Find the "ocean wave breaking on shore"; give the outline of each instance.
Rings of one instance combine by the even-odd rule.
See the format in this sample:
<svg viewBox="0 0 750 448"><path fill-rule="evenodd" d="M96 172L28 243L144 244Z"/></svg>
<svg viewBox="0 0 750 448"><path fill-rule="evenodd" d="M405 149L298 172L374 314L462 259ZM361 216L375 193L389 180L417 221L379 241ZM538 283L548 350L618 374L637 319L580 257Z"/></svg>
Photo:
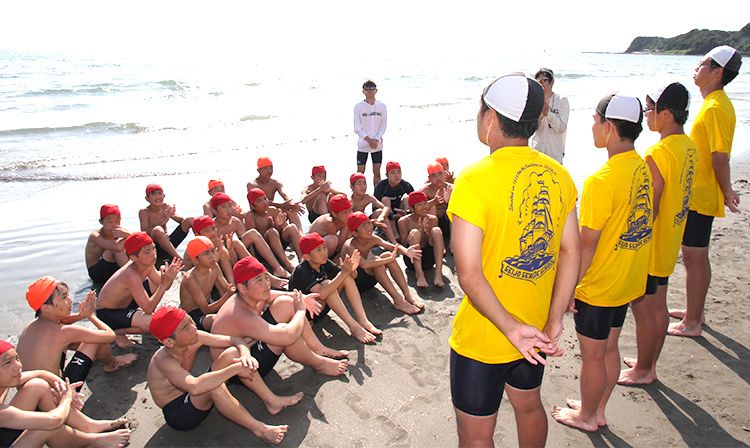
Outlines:
<svg viewBox="0 0 750 448"><path fill-rule="evenodd" d="M131 134L145 132L150 128L134 123L94 122L80 125L57 127L50 127L28 128L0 130L0 138L15 137L41 137L53 134L91 134L109 132L113 132Z"/></svg>

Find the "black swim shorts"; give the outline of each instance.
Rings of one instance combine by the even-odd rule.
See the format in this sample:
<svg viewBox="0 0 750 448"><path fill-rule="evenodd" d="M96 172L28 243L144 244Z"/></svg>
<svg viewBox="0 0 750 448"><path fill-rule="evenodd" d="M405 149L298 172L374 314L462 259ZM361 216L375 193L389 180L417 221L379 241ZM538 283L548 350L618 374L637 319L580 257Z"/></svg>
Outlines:
<svg viewBox="0 0 750 448"><path fill-rule="evenodd" d="M377 285L378 282L375 276L369 274L363 268L359 267L357 269L357 278L355 279L355 283L359 292L363 292L373 288Z"/></svg>
<svg viewBox="0 0 750 448"><path fill-rule="evenodd" d="M422 251L421 264L423 270L427 270L433 268L435 265L435 259L434 250L433 246L427 244L420 250ZM403 256L404 263L407 270L415 270L414 265L409 257Z"/></svg>
<svg viewBox="0 0 750 448"><path fill-rule="evenodd" d="M163 407L163 414L166 421L169 426L178 430L185 431L193 429L200 425L210 413L213 408L213 404L208 410L197 409L193 404L188 393L184 394L176 398Z"/></svg>
<svg viewBox="0 0 750 448"><path fill-rule="evenodd" d="M74 383L80 381L85 381L93 365L93 360L83 353L76 351L64 369L62 369L62 377L70 379L70 383ZM62 355L61 364L64 362L65 354ZM80 391L82 386L78 386L77 391Z"/></svg>
<svg viewBox="0 0 750 448"><path fill-rule="evenodd" d="M195 324L198 330L205 331L209 331L204 328L203 321L206 317L203 313L199 307L187 313L191 318Z"/></svg>
<svg viewBox="0 0 750 448"><path fill-rule="evenodd" d="M257 341L250 349L251 356L255 358L258 362L259 366L256 372L262 377L266 376L273 368L280 357L280 354L274 353L263 341ZM269 306L262 315L263 319L271 325L277 325L277 322L271 313L270 307Z"/></svg>
<svg viewBox="0 0 750 448"><path fill-rule="evenodd" d="M658 289L658 286L668 285L669 281L669 277L661 277L649 275L647 277L646 288L645 295L655 295Z"/></svg>
<svg viewBox="0 0 750 448"><path fill-rule="evenodd" d="M711 235L714 217L712 216L703 215L691 209L688 214L682 241L682 246L702 248L709 246Z"/></svg>
<svg viewBox="0 0 750 448"><path fill-rule="evenodd" d="M622 328L626 317L629 304L622 305L617 307L603 307L591 305L576 299L575 304L576 313L574 315L575 326L578 333L587 337L598 340L604 340L608 339L611 328Z"/></svg>
<svg viewBox="0 0 750 448"><path fill-rule="evenodd" d="M371 154L373 164L382 164L382 150L370 153L361 151L357 151L357 165L365 165L367 161L368 154Z"/></svg>
<svg viewBox="0 0 750 448"><path fill-rule="evenodd" d="M11 429L7 428L0 428L0 448L8 447L12 446L15 441L20 437L24 430Z"/></svg>
<svg viewBox="0 0 750 448"><path fill-rule="evenodd" d="M451 349L450 360L450 380L452 400L454 407L468 414L476 416L487 416L495 414L499 408L506 383L515 389L526 390L536 389L541 386L545 367L541 363L534 365L522 358L508 363L496 364L486 364L461 355Z"/></svg>
<svg viewBox="0 0 750 448"><path fill-rule="evenodd" d="M87 268L89 277L93 282L94 284L103 285L121 267L115 262L110 262L101 258L92 266Z"/></svg>
<svg viewBox="0 0 750 448"><path fill-rule="evenodd" d="M133 316L139 308L137 304L133 299L127 308L121 309L98 309L96 312L97 317L111 328L114 330L131 327L132 319Z"/></svg>
<svg viewBox="0 0 750 448"><path fill-rule="evenodd" d="M173 231L170 235L169 238L170 243L176 248L181 244L188 235L188 233L182 229L181 225L180 223ZM155 245L157 254L156 261L156 267L160 266L166 261L170 261L172 258L157 242Z"/></svg>

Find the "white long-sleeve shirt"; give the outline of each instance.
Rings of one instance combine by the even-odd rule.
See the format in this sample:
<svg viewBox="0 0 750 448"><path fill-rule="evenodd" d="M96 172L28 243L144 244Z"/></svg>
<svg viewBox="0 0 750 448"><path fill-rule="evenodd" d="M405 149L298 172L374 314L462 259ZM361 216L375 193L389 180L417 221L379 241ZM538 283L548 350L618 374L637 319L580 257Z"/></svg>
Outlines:
<svg viewBox="0 0 750 448"><path fill-rule="evenodd" d="M355 105L354 110L354 130L358 137L358 151L365 152L376 152L382 150L382 138L387 126L387 112L385 104L377 100L372 105L363 100ZM365 136L379 141L378 147L374 149L370 148L368 142L364 140Z"/></svg>
<svg viewBox="0 0 750 448"><path fill-rule="evenodd" d="M566 133L569 115L569 104L567 98L561 96L557 94L553 94L550 101L550 106L548 114L540 119L538 128L536 132L531 138L531 146L541 152L548 155L561 163L565 152L565 147Z"/></svg>

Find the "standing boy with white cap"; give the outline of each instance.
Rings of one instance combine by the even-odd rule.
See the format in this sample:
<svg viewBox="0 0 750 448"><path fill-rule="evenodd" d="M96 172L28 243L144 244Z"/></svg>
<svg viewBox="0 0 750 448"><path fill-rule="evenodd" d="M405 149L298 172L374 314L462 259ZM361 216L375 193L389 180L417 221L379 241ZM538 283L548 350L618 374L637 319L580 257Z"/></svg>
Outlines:
<svg viewBox="0 0 750 448"><path fill-rule="evenodd" d="M594 143L597 148L606 148L609 158L605 165L585 181L581 201L580 224L582 257L580 268L580 280L575 292L575 325L581 352L581 368L580 381L581 401L567 400L568 407L554 407L551 414L558 422L586 431L595 431L606 424L605 407L620 374L620 361L618 341L630 302L644 294L652 238L653 192L649 169L633 146L642 129L643 110L640 101L635 97L613 94L603 98L596 108L592 130Z"/></svg>
<svg viewBox="0 0 750 448"><path fill-rule="evenodd" d="M450 381L460 446L491 446L501 399L505 390L514 409L519 446L544 446L547 435L547 417L541 402L540 391L545 364L544 353L559 354L557 342L562 330L562 318L576 283L580 261L580 250L575 207L577 193L570 175L560 164L529 147L528 140L537 127L545 95L538 82L521 74L511 74L497 79L483 93L477 118L477 134L481 142L490 147L490 155L464 169L457 179L447 212L453 223L453 250L460 285L466 294L456 315L451 336Z"/></svg>
<svg viewBox="0 0 750 448"><path fill-rule="evenodd" d="M734 108L723 88L736 77L740 68L742 56L734 48L724 45L712 49L695 69L694 82L699 88L704 101L692 127L690 137L695 143L697 152L694 190L682 243L682 257L686 270L686 310L672 310L669 315L682 320L669 326L668 335L700 337L705 301L711 279L711 269L709 255L709 246L713 218L724 216L724 205L732 212L739 212L739 194L732 189L729 161L736 120Z"/></svg>
<svg viewBox="0 0 750 448"><path fill-rule="evenodd" d="M687 218L694 177L695 145L684 132L683 126L688 117L690 97L686 88L678 82L674 82L646 97L645 113L649 129L660 133L661 140L647 150L645 159L652 176L654 188L654 215L653 236L645 296L632 301L632 309L636 327L637 358L623 358L624 362L631 367L620 372L618 384L626 385L649 384L656 380L656 363L664 342L669 321L666 299L669 277L674 270Z"/></svg>

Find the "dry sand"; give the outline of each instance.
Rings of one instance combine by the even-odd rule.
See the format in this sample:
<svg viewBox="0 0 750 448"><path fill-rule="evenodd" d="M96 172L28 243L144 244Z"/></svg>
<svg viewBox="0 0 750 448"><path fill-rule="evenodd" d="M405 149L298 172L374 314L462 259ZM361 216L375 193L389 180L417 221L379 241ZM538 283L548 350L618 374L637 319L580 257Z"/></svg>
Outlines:
<svg viewBox="0 0 750 448"><path fill-rule="evenodd" d="M289 431L282 446L348 447L412 446L421 447L456 446L457 440L448 379L448 340L453 316L463 298L452 270L450 258L444 272L451 285L441 290L433 288L418 292L427 301L428 311L412 318L395 311L380 288L364 295L368 315L386 334L375 344L363 346L346 335L336 318L324 320L315 330L330 347L351 350L351 369L343 378L326 378L283 358L266 380L273 391L282 395L303 391L306 397L296 406L270 417L258 398L240 386L228 387L256 418L271 424L289 424ZM616 387L608 409L609 426L591 435L559 425L549 416L548 446L640 447L689 446L747 446L750 442L750 307L747 300L750 289L750 188L747 163L735 170L735 184L745 202L743 213L715 221L711 251L713 279L706 303L706 323L702 337L693 339L668 337L659 364L659 381L645 387ZM135 366L107 375L96 366L87 385L89 397L85 410L90 416L112 418L126 415L134 425L131 446L264 446L255 436L227 421L215 410L199 429L183 433L169 428L145 387L147 361L159 343L149 336L134 350L141 358ZM566 397L578 397L578 375L580 360L572 319L567 315L563 344L569 351L564 357L551 359L545 375L542 393L544 406L563 405ZM505 399L499 413L495 442L505 446L517 444L512 410ZM684 303L684 268L679 264L670 282L669 305L676 308ZM629 313L620 342L621 354L635 354L634 323ZM194 372L204 371L208 362L208 353L201 353Z"/></svg>

